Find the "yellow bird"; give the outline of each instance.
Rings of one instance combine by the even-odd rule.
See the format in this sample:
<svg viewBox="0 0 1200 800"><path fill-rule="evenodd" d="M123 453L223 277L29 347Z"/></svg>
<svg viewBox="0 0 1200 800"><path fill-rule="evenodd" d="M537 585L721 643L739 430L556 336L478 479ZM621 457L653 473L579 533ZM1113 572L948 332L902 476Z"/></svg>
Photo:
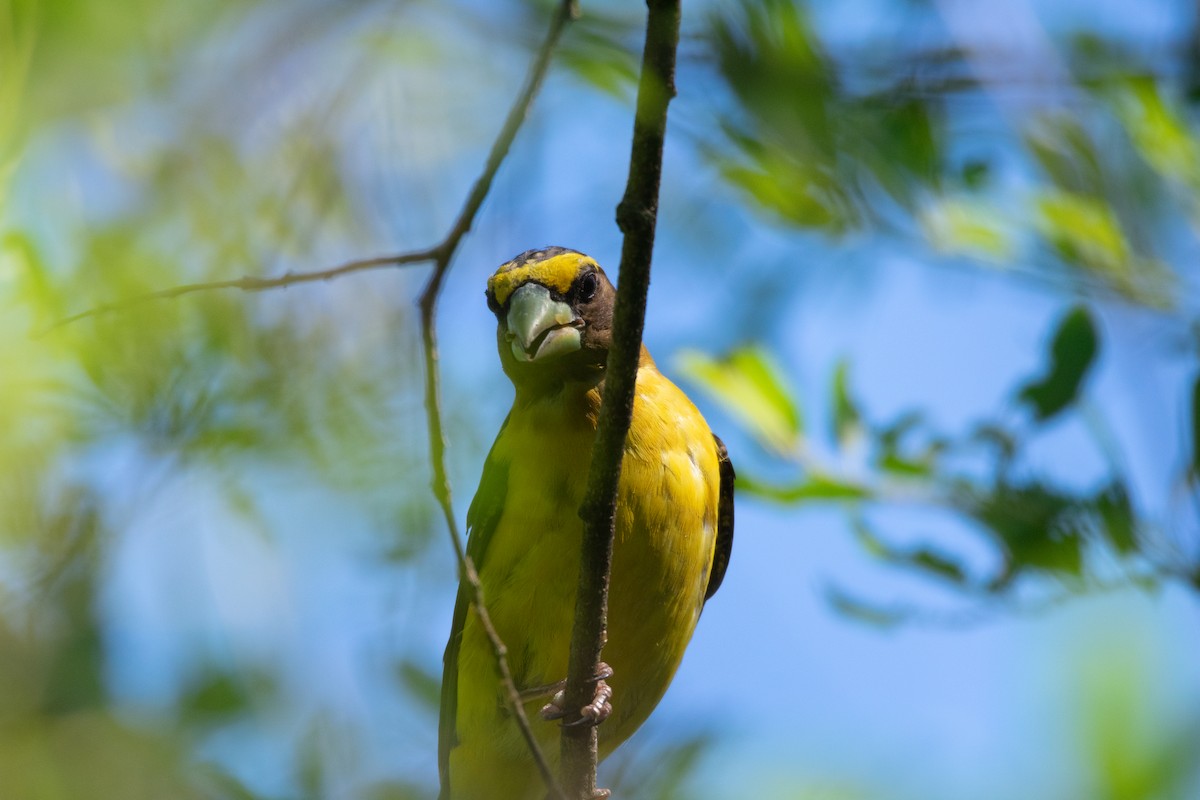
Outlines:
<svg viewBox="0 0 1200 800"><path fill-rule="evenodd" d="M497 342L501 363L516 390L513 406L486 460L480 485L468 511L468 553L476 565L493 625L507 647L510 667L541 748L557 774L560 729L546 720L559 709L547 704L565 679L574 613L583 525L578 515L585 488L604 379L616 291L596 261L578 251L552 247L526 252L500 266L488 281L487 302L498 319ZM608 755L643 723L668 688L706 602L721 585L733 539L733 471L724 446L686 395L658 371L644 346L640 358L632 423L626 440L619 488L604 659L611 668L612 704L598 703L600 755ZM444 658L439 744L441 800L542 800L546 791L501 691L493 651L464 587L459 592Z"/></svg>

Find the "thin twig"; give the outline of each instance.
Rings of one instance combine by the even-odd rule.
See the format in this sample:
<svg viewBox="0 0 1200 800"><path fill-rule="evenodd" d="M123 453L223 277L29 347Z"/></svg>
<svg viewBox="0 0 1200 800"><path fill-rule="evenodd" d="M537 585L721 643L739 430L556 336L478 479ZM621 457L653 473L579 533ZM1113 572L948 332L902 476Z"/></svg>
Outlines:
<svg viewBox="0 0 1200 800"><path fill-rule="evenodd" d="M351 261L328 269L308 272L289 272L273 278L246 276L241 278L188 284L146 293L95 307L57 321L42 333L47 333L62 326L90 317L126 309L153 300L168 299L199 292L228 289L254 292L311 282L324 281L355 272L386 267L393 267L433 261L436 267L421 297L422 309L427 303L435 305L445 273L458 244L469 230L520 128L545 77L553 51L567 23L580 15L578 0L562 0L552 18L548 32L531 66L522 90L509 112L504 125L493 144L483 171L473 186L454 225L440 243L434 247L398 254Z"/></svg>
<svg viewBox="0 0 1200 800"><path fill-rule="evenodd" d="M420 305L425 368L425 401L433 476L431 489L442 510L459 567L460 579L469 584L477 618L491 645L508 704L552 799L562 797L553 773L533 733L507 661L507 649L495 629L487 611L477 570L467 555L453 510L451 489L445 465L445 438L441 412L436 333L436 306L446 272L463 237L467 234L545 78L552 54L566 24L580 15L577 0L562 0L552 18L547 34L527 75L526 80L490 150L484 169L474 184L452 228L436 247L400 254L357 260L324 270L308 272L289 272L275 278L245 277L237 279L189 284L139 295L117 302L98 306L56 322L48 331L85 318L126 309L152 300L173 298L199 292L226 289L259 291L333 279L353 272L434 261L434 268L420 296Z"/></svg>
<svg viewBox="0 0 1200 800"><path fill-rule="evenodd" d="M133 296L116 302L100 305L60 320L43 330L42 334L83 319L108 313L126 310L150 301L173 298L194 293L225 289L235 289L248 292L254 292L290 286L305 283L330 280L350 273L388 266L399 266L416 264L436 260L444 245L435 248L351 261L329 269L306 272L288 272L282 275L269 278L250 276L234 279L186 284Z"/></svg>
<svg viewBox="0 0 1200 800"><path fill-rule="evenodd" d="M617 493L625 438L631 422L654 240L668 104L675 92L674 79L681 11L680 0L650 0L626 192L617 209L617 222L624 236L610 351L585 498L579 512L584 524L579 583L565 695L565 708L578 709L593 701L594 677L606 636L607 605ZM562 780L569 799L590 800L596 794L597 732L594 725L564 726L562 737Z"/></svg>
<svg viewBox="0 0 1200 800"><path fill-rule="evenodd" d="M563 0L551 21L549 29L528 74L525 84L490 151L483 171L475 183L454 225L441 244L431 251L435 264L420 298L420 307L426 383L425 402L432 469L432 491L442 509L459 566L460 577L470 588L477 619L491 644L506 700L551 798L563 798L555 777L532 731L507 661L507 649L491 622L477 571L466 553L453 510L451 491L445 464L445 438L441 412L436 331L436 308L443 281L459 243L469 230L530 108L548 69L553 50L566 24L579 15L576 0Z"/></svg>

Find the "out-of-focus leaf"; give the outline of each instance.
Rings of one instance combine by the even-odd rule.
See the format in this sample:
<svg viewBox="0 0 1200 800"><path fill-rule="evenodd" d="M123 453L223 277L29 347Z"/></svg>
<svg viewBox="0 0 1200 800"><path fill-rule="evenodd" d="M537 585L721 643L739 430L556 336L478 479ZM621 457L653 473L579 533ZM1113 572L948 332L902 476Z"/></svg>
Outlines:
<svg viewBox="0 0 1200 800"><path fill-rule="evenodd" d="M953 255L965 255L1005 263L1013 256L1014 248L1011 233L997 209L988 206L982 202L959 198L942 198L926 205L922 210L920 219L925 236L936 250Z"/></svg>
<svg viewBox="0 0 1200 800"><path fill-rule="evenodd" d="M687 351L679 355L677 362L678 369L714 399L766 448L784 455L794 453L802 433L802 422L799 406L782 380L780 371L766 352L754 346L734 351L724 358L716 359L697 351Z"/></svg>
<svg viewBox="0 0 1200 800"><path fill-rule="evenodd" d="M879 443L884 452L893 452L897 451L902 440L910 433L920 428L926 424L925 415L919 411L914 410L903 414L893 422L887 425L877 432Z"/></svg>
<svg viewBox="0 0 1200 800"><path fill-rule="evenodd" d="M964 585L967 581L967 576L961 564L940 552L930 548L919 548L911 552L905 554L901 562L937 575L957 585Z"/></svg>
<svg viewBox="0 0 1200 800"><path fill-rule="evenodd" d="M988 445L995 448L1001 465L1011 462L1017 453L1018 441L1013 433L998 425L985 423L980 425L973 430L969 437L970 441Z"/></svg>
<svg viewBox="0 0 1200 800"><path fill-rule="evenodd" d="M851 198L852 188L838 169L838 106L832 71L801 6L788 0L742 3L730 14L713 17L709 31L722 74L737 99L742 113L724 121L722 127L735 156L726 155L725 148L714 149L713 155L723 179L746 194L751 201L790 224L839 232L854 224L858 215Z"/></svg>
<svg viewBox="0 0 1200 800"><path fill-rule="evenodd" d="M780 486L763 483L752 477L738 474L738 490L747 494L782 503L800 503L810 501L848 501L868 499L871 495L870 490L861 486L822 476L810 476L794 485Z"/></svg>
<svg viewBox="0 0 1200 800"><path fill-rule="evenodd" d="M1094 504L1101 528L1107 540L1119 554L1127 555L1136 551L1138 545L1137 532L1137 519L1125 485L1119 481L1115 481L1096 495Z"/></svg>
<svg viewBox="0 0 1200 800"><path fill-rule="evenodd" d="M905 458L895 453L887 453L878 462L880 470L900 476L923 478L931 475L934 466L928 461Z"/></svg>
<svg viewBox="0 0 1200 800"><path fill-rule="evenodd" d="M1082 566L1085 528L1080 519L1080 510L1075 499L1038 483L1027 483L1019 485L1000 484L991 492L970 498L964 505L966 511L996 537L1006 556L1007 566L991 585L994 590L1003 589L1020 573L1031 569L1074 576L1079 574Z"/></svg>
<svg viewBox="0 0 1200 800"><path fill-rule="evenodd" d="M854 212L845 191L835 175L818 167L797 163L777 153L760 153L752 153L749 164L722 160L718 165L722 176L729 183L747 194L754 202L777 215L784 221L803 227L816 227L839 231L849 227L853 220Z"/></svg>
<svg viewBox="0 0 1200 800"><path fill-rule="evenodd" d="M1180 182L1193 189L1200 187L1200 144L1185 123L1179 110L1167 103L1156 83L1150 80L1132 80L1113 93L1115 111L1140 156L1166 180Z"/></svg>
<svg viewBox="0 0 1200 800"><path fill-rule="evenodd" d="M966 188L972 190L980 190L988 184L991 174L991 166L986 160L971 159L962 165L961 172L961 181Z"/></svg>
<svg viewBox="0 0 1200 800"><path fill-rule="evenodd" d="M573 26L569 33L570 43L556 54L556 60L586 83L619 100L625 101L631 98L638 81L638 57L614 37L615 32L584 23Z"/></svg>
<svg viewBox="0 0 1200 800"><path fill-rule="evenodd" d="M440 677L429 672L415 662L409 659L405 659L396 664L396 676L401 684L413 698L429 711L436 713L440 706L441 684Z"/></svg>
<svg viewBox="0 0 1200 800"><path fill-rule="evenodd" d="M960 564L948 556L935 549L927 547L919 547L909 550L899 549L887 543L867 525L863 519L855 518L851 524L856 540L869 555L884 562L926 573L946 580L961 587L967 583L968 577Z"/></svg>
<svg viewBox="0 0 1200 800"><path fill-rule="evenodd" d="M1043 421L1055 416L1074 402L1097 354L1099 343L1096 327L1086 306L1077 306L1065 315L1055 332L1051 345L1049 370L1044 377L1026 385L1019 394L1019 400L1032 406L1037 419Z"/></svg>
<svg viewBox="0 0 1200 800"><path fill-rule="evenodd" d="M1057 255L1070 264L1096 273L1101 277L1123 285L1130 283L1132 277L1131 250L1119 221L1105 201L1077 193L1057 190L1045 190L1035 200L1036 214L1035 225Z"/></svg>
<svg viewBox="0 0 1200 800"><path fill-rule="evenodd" d="M907 207L911 207L913 198L921 188L936 189L940 184L940 150L932 115L937 106L933 101L885 96L881 98L869 97L860 104L867 120L874 121L874 125L863 128L873 140L869 150L871 174L878 184L898 202Z"/></svg>
<svg viewBox="0 0 1200 800"><path fill-rule="evenodd" d="M836 612L848 618L882 629L893 628L909 619L911 615L903 610L879 607L856 598L836 587L830 585L825 592L826 600Z"/></svg>
<svg viewBox="0 0 1200 800"><path fill-rule="evenodd" d="M272 697L276 688L271 676L264 673L242 674L221 670L213 670L203 674L200 679L191 686L179 702L179 710L190 722L203 725L224 724L252 710L253 703Z"/></svg>
<svg viewBox="0 0 1200 800"><path fill-rule="evenodd" d="M1091 137L1076 117L1063 113L1044 115L1036 119L1026 132L1025 140L1030 151L1056 187L1065 194L1096 199L1103 197L1103 180L1099 155Z"/></svg>
<svg viewBox="0 0 1200 800"><path fill-rule="evenodd" d="M855 400L850 392L848 375L849 366L847 361L841 360L835 368L832 383L832 397L831 401L833 426L833 434L835 441L844 446L848 440L861 431L861 417Z"/></svg>

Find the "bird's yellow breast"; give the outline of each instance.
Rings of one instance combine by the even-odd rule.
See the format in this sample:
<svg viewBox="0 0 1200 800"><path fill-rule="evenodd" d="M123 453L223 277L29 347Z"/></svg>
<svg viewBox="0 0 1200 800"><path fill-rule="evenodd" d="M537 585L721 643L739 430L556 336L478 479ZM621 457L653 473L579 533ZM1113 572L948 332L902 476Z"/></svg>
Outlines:
<svg viewBox="0 0 1200 800"><path fill-rule="evenodd" d="M681 660L701 611L714 549L720 480L715 442L707 424L687 397L648 361L640 368L631 427L626 442L618 498L605 660L613 669L613 714L600 728L602 756L624 740L642 723L661 698ZM508 647L510 666L521 690L551 684L565 677L578 580L582 524L578 516L587 478L599 396L594 388L589 394L563 395L515 406L493 453L509 469L502 514L490 539L480 572L486 603L498 633ZM494 657L472 609L465 620L458 664L458 746L451 755L456 797L540 797L540 785L514 725L508 720L497 684ZM558 756L558 727L535 716L547 696L528 703L532 723L552 763Z"/></svg>

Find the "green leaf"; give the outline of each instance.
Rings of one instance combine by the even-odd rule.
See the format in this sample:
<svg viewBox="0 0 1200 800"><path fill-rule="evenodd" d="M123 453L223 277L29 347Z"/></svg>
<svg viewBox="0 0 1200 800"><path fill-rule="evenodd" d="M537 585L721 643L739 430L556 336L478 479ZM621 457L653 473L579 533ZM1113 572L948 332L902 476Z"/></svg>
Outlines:
<svg viewBox="0 0 1200 800"><path fill-rule="evenodd" d="M869 604L850 595L844 591L835 587L827 587L826 592L826 598L836 612L863 623L883 629L895 627L908 619L910 614L901 610L884 608Z"/></svg>
<svg viewBox="0 0 1200 800"><path fill-rule="evenodd" d="M1126 487L1119 482L1114 482L1103 490L1096 496L1094 504L1105 536L1119 554L1126 555L1134 552L1138 548L1136 515L1132 506Z"/></svg>
<svg viewBox="0 0 1200 800"><path fill-rule="evenodd" d="M778 502L791 504L812 501L845 501L864 500L871 497L871 491L865 487L822 476L812 476L795 484L784 486L773 485L761 482L752 477L738 475L738 490L747 494Z"/></svg>
<svg viewBox="0 0 1200 800"><path fill-rule="evenodd" d="M931 461L906 458L894 453L887 453L879 460L879 469L899 476L912 477L928 477L932 471Z"/></svg>
<svg viewBox="0 0 1200 800"><path fill-rule="evenodd" d="M275 686L271 677L265 674L242 674L221 670L211 670L202 675L200 679L191 686L180 701L180 713L195 724L221 724L232 720L248 712L256 699L261 700L274 695Z"/></svg>
<svg viewBox="0 0 1200 800"><path fill-rule="evenodd" d="M1119 221L1109 206L1101 200L1077 193L1057 190L1044 190L1035 201L1036 214L1035 223L1038 230L1058 256L1071 265L1089 270L1119 285L1127 285L1131 282L1134 265L1130 246Z"/></svg>
<svg viewBox="0 0 1200 800"><path fill-rule="evenodd" d="M1200 187L1200 145L1189 130L1181 113L1164 99L1159 88L1152 80L1130 81L1124 89L1115 93L1115 111L1140 156L1166 180L1180 182L1192 188Z"/></svg>
<svg viewBox="0 0 1200 800"><path fill-rule="evenodd" d="M997 209L980 200L948 197L934 200L923 207L920 216L921 227L928 242L940 252L951 255L963 255L1003 263L1011 259L1015 249L1011 233Z"/></svg>
<svg viewBox="0 0 1200 800"><path fill-rule="evenodd" d="M733 352L723 359L716 359L697 351L687 351L680 354L676 366L687 378L694 382L729 413L767 449L786 455L793 453L799 444L802 432L802 421L798 404L780 377L780 371L764 351L755 347L746 347Z"/></svg>
<svg viewBox="0 0 1200 800"><path fill-rule="evenodd" d="M1030 569L1072 576L1079 575L1082 567L1084 539L1089 527L1083 523L1084 510L1076 499L1037 482L1021 485L1001 484L989 493L969 498L963 504L964 510L992 533L1005 552L1008 562L1002 575L993 582L991 588L996 591L1004 589L1018 574Z"/></svg>
<svg viewBox="0 0 1200 800"><path fill-rule="evenodd" d="M920 547L910 550L898 549L889 544L876 534L862 518L851 521L853 532L857 541L869 555L887 563L932 574L960 586L966 585L968 578L962 566L939 551L928 547Z"/></svg>
<svg viewBox="0 0 1200 800"><path fill-rule="evenodd" d="M843 445L854 435L861 430L861 416L856 402L850 393L848 382L848 362L843 359L837 365L834 372L832 383L832 399L833 429L834 438L839 444Z"/></svg>
<svg viewBox="0 0 1200 800"><path fill-rule="evenodd" d="M1038 420L1043 421L1055 416L1074 402L1094 361L1099 345L1096 327L1087 308L1083 306L1077 306L1064 317L1055 334L1051 346L1051 361L1048 373L1039 380L1029 383L1021 390L1018 399L1031 405Z"/></svg>
<svg viewBox="0 0 1200 800"><path fill-rule="evenodd" d="M399 662L396 667L396 675L400 682L408 691L410 695L419 701L422 706L431 711L436 712L440 706L441 686L439 677L429 672L414 661L406 659Z"/></svg>
<svg viewBox="0 0 1200 800"><path fill-rule="evenodd" d="M903 562L914 567L930 572L951 582L958 585L964 585L967 581L967 576L962 566L936 550L929 548L919 548L911 552L904 554Z"/></svg>

